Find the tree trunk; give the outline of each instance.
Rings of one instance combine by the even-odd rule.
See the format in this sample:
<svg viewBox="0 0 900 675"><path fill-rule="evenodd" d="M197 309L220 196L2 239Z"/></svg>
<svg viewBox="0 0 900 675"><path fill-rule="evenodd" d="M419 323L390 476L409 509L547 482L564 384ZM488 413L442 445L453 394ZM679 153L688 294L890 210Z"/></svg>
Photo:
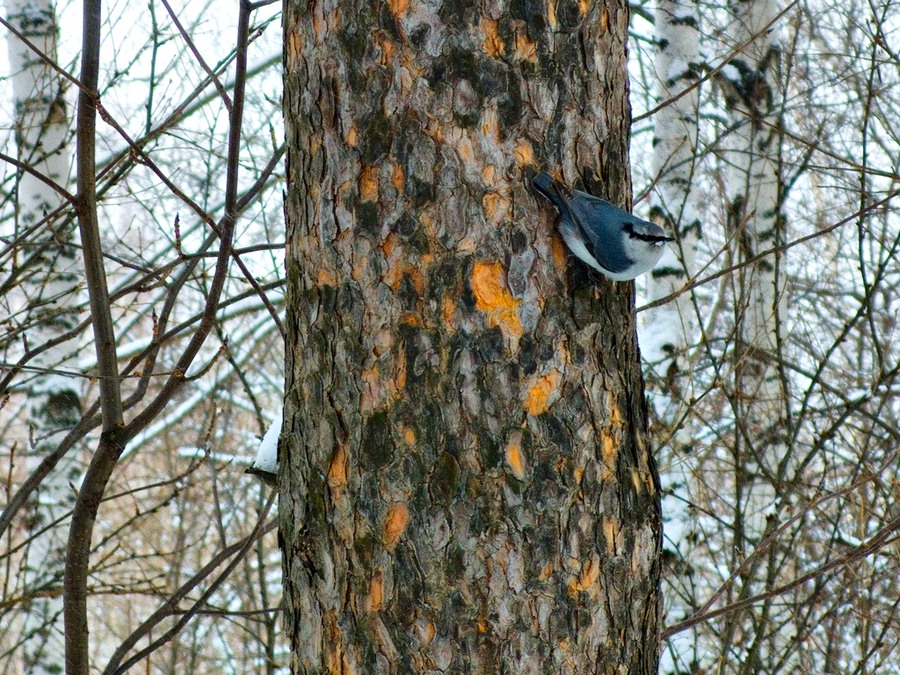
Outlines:
<svg viewBox="0 0 900 675"><path fill-rule="evenodd" d="M734 381L730 394L735 423L733 447L735 469L733 567L747 557L782 520L782 509L790 505L797 466L790 456L787 379L780 365L782 361L785 279L782 253L775 253L741 268L733 278L736 335ZM774 27L780 6L767 0L731 3L732 22L728 36L742 48L717 77L724 94L731 130L724 145L728 168L725 187L729 206L729 234L733 236L733 254L736 262L749 261L764 250L785 242L779 170L779 140L781 97L779 77L781 55ZM722 654L739 642L743 645L741 664L730 669L739 673L772 673L800 669L789 649L792 632L783 628L794 623L794 607L769 600L749 610L728 616L720 634ZM745 597L769 589L797 574L796 557L788 553L782 541L776 541L742 574L739 595Z"/></svg>
<svg viewBox="0 0 900 675"><path fill-rule="evenodd" d="M700 18L697 0L657 0L655 12L656 75L658 104L664 106L654 114L652 219L677 238L648 277L647 296L653 301L679 292L697 271L696 258L703 234L696 189L692 189L697 161L699 77L702 67ZM696 541L697 529L694 495L700 487L697 480L697 426L689 411L695 397L692 368L698 355L692 347L699 332L697 305L693 292L686 292L647 313L640 331L642 352L656 376L650 378L656 417L675 430L669 442L656 449L663 489L662 509L666 532L665 559L674 562L663 570L667 620L673 621L689 615L700 602L696 598L694 563L690 542ZM689 652L697 647L689 636L672 639L663 650L660 673L676 673L691 661Z"/></svg>
<svg viewBox="0 0 900 675"><path fill-rule="evenodd" d="M285 419L279 480L287 623L294 672L656 673L658 659L660 522L658 479L646 435L646 413L635 328L632 284L597 278L567 254L554 226L554 214L526 189L534 168L562 167L561 177L624 205L630 193L626 47L628 15L625 3L512 3L504 7L448 2L441 5L394 0L382 5L360 1L335 3L285 3L285 111L288 152L287 247L289 322Z"/></svg>
<svg viewBox="0 0 900 675"><path fill-rule="evenodd" d="M767 0L733 3L734 20L730 38L743 46L741 52L722 71L718 80L724 91L732 128L727 140L729 222L737 261L748 261L762 251L785 241L781 213L778 162L778 141L780 94L777 80L780 52L772 28L779 7ZM744 529L752 541L758 541L766 529L766 517L780 488L781 465L788 456L785 384L779 366L782 341L783 303L785 276L781 253L754 262L738 272L734 306L738 340L735 358L734 410L739 431L736 437L737 464L744 472Z"/></svg>
<svg viewBox="0 0 900 675"><path fill-rule="evenodd" d="M74 219L54 213L63 201L59 194L32 174L22 171L17 178L16 205L16 233L24 242L17 272L22 281L19 287L24 301L29 350L38 348L70 331L78 321L78 291L80 280ZM56 673L64 659L61 583L65 544L65 526L51 525L59 520L66 521L74 500L70 484L77 479L83 468L71 452L45 480L30 503L27 536L32 539L26 550L24 585L26 594L35 594L22 623L25 673ZM68 118L60 76L30 47L10 33L8 41L16 119L16 136L19 161L63 188L68 188L71 159L68 147ZM81 417L80 390L75 379L58 373L67 370L77 370L72 342L62 341L31 361L39 372L28 382L28 419L33 445L29 448L26 469L30 475ZM57 61L57 26L53 3L46 0L6 0L8 22L53 62Z"/></svg>
<svg viewBox="0 0 900 675"><path fill-rule="evenodd" d="M676 244L666 247L663 258L648 277L648 296L652 301L680 291L693 273L702 232L696 192L692 190L698 133L699 76L702 66L698 5L696 0L657 0L655 19L657 98L662 107L654 114L652 219L677 238ZM678 419L691 397L690 378L686 376L685 353L697 330L697 315L691 293L682 293L668 303L653 309L646 321L646 330L642 331L642 347L645 355L667 386L672 398L670 409L660 411L669 419Z"/></svg>

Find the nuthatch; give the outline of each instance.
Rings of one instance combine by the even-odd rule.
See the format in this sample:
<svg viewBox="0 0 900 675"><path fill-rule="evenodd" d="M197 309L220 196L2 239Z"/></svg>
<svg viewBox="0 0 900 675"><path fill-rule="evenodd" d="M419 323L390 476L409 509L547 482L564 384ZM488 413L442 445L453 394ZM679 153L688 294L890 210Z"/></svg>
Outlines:
<svg viewBox="0 0 900 675"><path fill-rule="evenodd" d="M584 262L613 280L620 281L633 279L651 269L661 258L666 243L673 241L659 226L634 216L606 201L583 192L569 189L556 181L547 172L539 172L532 181L534 188L554 205L559 213L559 232L571 251Z"/></svg>

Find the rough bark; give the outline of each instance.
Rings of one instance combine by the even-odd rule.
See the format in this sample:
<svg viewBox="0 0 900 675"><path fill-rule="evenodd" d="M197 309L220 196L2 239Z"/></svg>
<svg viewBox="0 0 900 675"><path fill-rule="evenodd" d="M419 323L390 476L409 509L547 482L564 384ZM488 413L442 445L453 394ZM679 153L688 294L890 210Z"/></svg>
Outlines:
<svg viewBox="0 0 900 675"><path fill-rule="evenodd" d="M660 520L658 482L646 435L646 412L635 330L632 286L590 276L563 248L550 213L525 187L534 167L562 169L559 176L622 204L629 200L626 5L620 4L514 2L504 7L458 3L393 2L285 3L285 109L288 155L287 221L288 339L285 421L280 458L280 514L292 672L656 673L658 657Z"/></svg>

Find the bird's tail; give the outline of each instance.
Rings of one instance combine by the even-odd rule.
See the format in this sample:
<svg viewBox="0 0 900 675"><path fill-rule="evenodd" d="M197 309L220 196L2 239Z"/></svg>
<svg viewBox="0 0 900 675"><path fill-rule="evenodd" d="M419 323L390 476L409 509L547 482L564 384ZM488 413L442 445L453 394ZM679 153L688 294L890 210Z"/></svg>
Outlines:
<svg viewBox="0 0 900 675"><path fill-rule="evenodd" d="M559 185L548 173L541 171L535 175L532 180L532 184L535 189L552 203L560 211L566 208L566 201L560 189Z"/></svg>

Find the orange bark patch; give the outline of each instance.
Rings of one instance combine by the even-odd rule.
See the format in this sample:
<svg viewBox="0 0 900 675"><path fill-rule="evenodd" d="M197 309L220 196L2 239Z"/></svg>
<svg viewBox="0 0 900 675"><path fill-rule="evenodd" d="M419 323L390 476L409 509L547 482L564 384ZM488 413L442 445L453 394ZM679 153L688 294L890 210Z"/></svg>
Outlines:
<svg viewBox="0 0 900 675"><path fill-rule="evenodd" d="M493 183L495 177L496 171L495 167L492 165L486 165L482 171L482 179L485 184L489 184Z"/></svg>
<svg viewBox="0 0 900 675"><path fill-rule="evenodd" d="M436 627L433 622L420 619L416 625L418 635L423 644L427 645L433 641L436 634Z"/></svg>
<svg viewBox="0 0 900 675"><path fill-rule="evenodd" d="M402 391L405 387L407 376L407 368L405 350L400 349L395 362L395 382L398 389Z"/></svg>
<svg viewBox="0 0 900 675"><path fill-rule="evenodd" d="M533 378L529 384L524 406L529 415L536 416L546 412L549 408L549 400L551 396L558 391L561 378L561 374L557 369L553 369L548 374Z"/></svg>
<svg viewBox="0 0 900 675"><path fill-rule="evenodd" d="M347 132L345 137L345 141L348 146L352 148L356 148L358 141L358 134L357 129L355 125L351 125Z"/></svg>
<svg viewBox="0 0 900 675"><path fill-rule="evenodd" d="M425 260L420 260L420 265L408 264L405 268L404 273L410 278L417 293L421 297L424 293L425 279L421 265L425 264Z"/></svg>
<svg viewBox="0 0 900 675"><path fill-rule="evenodd" d="M464 164L469 164L473 162L474 158L474 149L471 140L463 136L457 146L457 153Z"/></svg>
<svg viewBox="0 0 900 675"><path fill-rule="evenodd" d="M336 616L334 611L330 611L324 618L324 630L327 634L325 642L329 647L325 655L326 667L329 675L354 675L355 671L352 670L348 661L342 649L343 644L341 630L338 625Z"/></svg>
<svg viewBox="0 0 900 675"><path fill-rule="evenodd" d="M631 468L631 475L635 490L639 495L642 491L644 481L642 480L642 476L640 471L636 468Z"/></svg>
<svg viewBox="0 0 900 675"><path fill-rule="evenodd" d="M395 19L399 20L406 11L409 4L409 0L388 0L388 7Z"/></svg>
<svg viewBox="0 0 900 675"><path fill-rule="evenodd" d="M554 263L558 269L565 269L566 263L566 258L567 250L564 243L560 237L554 237L552 241L552 251Z"/></svg>
<svg viewBox="0 0 900 675"><path fill-rule="evenodd" d="M488 314L488 325L492 327L499 326L505 335L517 339L523 335L523 329L518 313L519 301L510 294L504 279L505 271L501 263L497 262L475 262L471 277L471 286L475 296L477 309Z"/></svg>
<svg viewBox="0 0 900 675"><path fill-rule="evenodd" d="M617 457L617 447L614 439L612 435L605 431L601 432L601 448L604 461L609 468L615 468Z"/></svg>
<svg viewBox="0 0 900 675"><path fill-rule="evenodd" d="M392 254L399 244L399 238L393 233L389 233L381 244L382 250L387 258L390 258Z"/></svg>
<svg viewBox="0 0 900 675"><path fill-rule="evenodd" d="M555 571L552 563L548 562L544 566L539 574L538 580L543 581L547 580L553 573Z"/></svg>
<svg viewBox="0 0 900 675"><path fill-rule="evenodd" d="M456 302L449 294L445 294L443 299L442 314L442 318L445 326L450 328L455 329L454 316L457 306Z"/></svg>
<svg viewBox="0 0 900 675"><path fill-rule="evenodd" d="M392 163L391 184L398 192L402 192L405 186L405 174L402 166L398 163Z"/></svg>
<svg viewBox="0 0 900 675"><path fill-rule="evenodd" d="M383 571L379 569L375 572L370 580L367 607L368 612L376 612L381 610L383 606L384 590L384 576Z"/></svg>
<svg viewBox="0 0 900 675"><path fill-rule="evenodd" d="M399 542L409 522L410 517L407 507L403 504L398 503L391 506L388 512L384 527L383 540L386 547L389 551L393 550Z"/></svg>
<svg viewBox="0 0 900 675"><path fill-rule="evenodd" d="M568 585L568 590L571 595L588 590L597 582L600 572L600 566L592 560L583 564L580 574L571 580Z"/></svg>
<svg viewBox="0 0 900 675"><path fill-rule="evenodd" d="M326 268L319 268L317 275L317 286L323 286L328 285L333 286L337 286L337 280L333 271Z"/></svg>
<svg viewBox="0 0 900 675"><path fill-rule="evenodd" d="M610 22L610 18L608 8L604 6L601 13L601 27L605 32L609 32ZM580 0L580 5L586 5L588 4L587 0ZM587 12L587 6L582 12L584 16Z"/></svg>
<svg viewBox="0 0 900 675"><path fill-rule="evenodd" d="M402 245L398 237L394 233L389 233L382 242L381 247L386 259L386 269L383 276L382 281L396 292L400 286L405 268L403 257L403 250Z"/></svg>
<svg viewBox="0 0 900 675"><path fill-rule="evenodd" d="M616 428L621 428L623 425L623 420L616 396L610 391L608 401L608 405L611 425Z"/></svg>
<svg viewBox="0 0 900 675"><path fill-rule="evenodd" d="M620 530L618 521L614 519L604 519L603 525L603 529L607 544L607 550L610 555L615 555L617 548L617 537Z"/></svg>
<svg viewBox="0 0 900 675"><path fill-rule="evenodd" d="M413 429L407 427L404 431L404 441L409 445L414 445L416 441L416 435Z"/></svg>
<svg viewBox="0 0 900 675"><path fill-rule="evenodd" d="M485 193L482 199L482 206L486 217L489 222L496 224L501 221L508 212L510 205L510 200L495 191Z"/></svg>
<svg viewBox="0 0 900 675"><path fill-rule="evenodd" d="M329 485L332 489L338 489L343 487L347 484L348 478L348 454L346 449L342 444L336 448L329 467L327 480Z"/></svg>
<svg viewBox="0 0 900 675"><path fill-rule="evenodd" d="M500 137L499 116L496 107L490 107L484 110L482 126L481 128L483 135L489 138L494 142L498 144L500 143Z"/></svg>
<svg viewBox="0 0 900 675"><path fill-rule="evenodd" d="M506 447L505 454L506 462L512 472L518 480L523 480L525 476L525 460L520 446L518 442L513 441Z"/></svg>
<svg viewBox="0 0 900 675"><path fill-rule="evenodd" d="M516 30L515 35L515 55L521 60L525 60L533 63L537 63L537 54L536 43L528 38L526 34L520 30Z"/></svg>
<svg viewBox="0 0 900 675"><path fill-rule="evenodd" d="M317 42L321 42L324 37L324 35L327 25L321 12L322 11L317 8L311 12L313 29Z"/></svg>
<svg viewBox="0 0 900 675"><path fill-rule="evenodd" d="M366 274L369 265L368 256L364 255L356 259L351 269L351 276L354 281L359 281Z"/></svg>
<svg viewBox="0 0 900 675"><path fill-rule="evenodd" d="M289 61L296 61L301 58L303 51L303 44L299 32L291 31L286 36L286 53Z"/></svg>
<svg viewBox="0 0 900 675"><path fill-rule="evenodd" d="M558 23L556 11L556 0L551 0L548 4L548 23L552 29L556 29L558 27Z"/></svg>
<svg viewBox="0 0 900 675"><path fill-rule="evenodd" d="M590 7L590 3L589 0L579 0L578 2L580 15L585 17ZM608 14L606 18L607 20L607 26L608 24Z"/></svg>
<svg viewBox="0 0 900 675"><path fill-rule="evenodd" d="M419 260L417 265L408 262L401 264L396 260L388 259L389 267L382 280L395 292L399 289L404 277L409 279L416 291L420 297L424 292L425 278L421 268L428 263L423 257Z"/></svg>
<svg viewBox="0 0 900 675"><path fill-rule="evenodd" d="M533 148L530 142L524 138L518 141L514 150L514 154L517 164L520 168L526 166L534 165L535 163Z"/></svg>
<svg viewBox="0 0 900 675"><path fill-rule="evenodd" d="M376 201L378 198L378 175L376 167L366 165L362 167L359 180L359 188L360 198L364 201Z"/></svg>
<svg viewBox="0 0 900 675"><path fill-rule="evenodd" d="M611 397L610 404L610 424L616 428L623 428L623 420L621 412L614 397Z"/></svg>
<svg viewBox="0 0 900 675"><path fill-rule="evenodd" d="M381 65L388 66L392 65L394 50L394 45L392 41L386 39L380 42L381 54L380 61Z"/></svg>
<svg viewBox="0 0 900 675"><path fill-rule="evenodd" d="M502 56L505 50L505 45L500 37L498 31L499 21L491 19L484 19L481 23L481 31L484 37L482 44L483 50L490 56L494 58L498 58Z"/></svg>

